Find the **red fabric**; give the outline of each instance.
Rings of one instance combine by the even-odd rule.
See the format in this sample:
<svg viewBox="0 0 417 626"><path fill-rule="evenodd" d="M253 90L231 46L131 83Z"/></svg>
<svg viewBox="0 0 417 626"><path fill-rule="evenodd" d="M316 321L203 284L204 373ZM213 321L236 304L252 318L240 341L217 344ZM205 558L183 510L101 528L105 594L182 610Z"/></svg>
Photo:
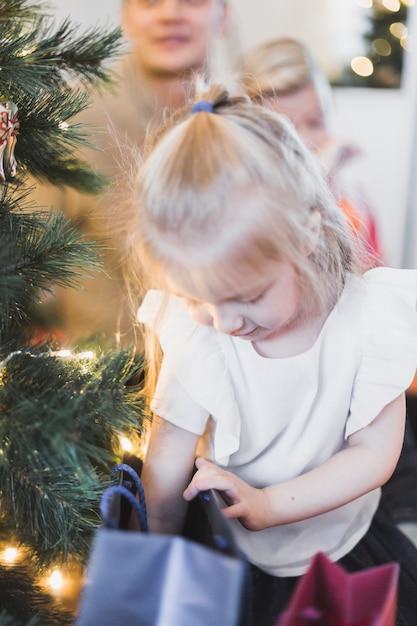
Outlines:
<svg viewBox="0 0 417 626"><path fill-rule="evenodd" d="M345 215L354 233L356 233L362 243L367 258L365 260L367 266L372 267L383 264L383 256L381 247L378 238L376 222L372 214L364 216L357 210L347 198L343 197L338 199L338 204Z"/></svg>
<svg viewBox="0 0 417 626"><path fill-rule="evenodd" d="M338 565L331 562L324 553L318 553L313 559L308 570L298 583L287 609L280 617L275 626L395 626L399 564L393 563L371 568L349 575Z"/></svg>
<svg viewBox="0 0 417 626"><path fill-rule="evenodd" d="M417 374L416 374L409 388L408 387L408 391L410 394L417 395Z"/></svg>

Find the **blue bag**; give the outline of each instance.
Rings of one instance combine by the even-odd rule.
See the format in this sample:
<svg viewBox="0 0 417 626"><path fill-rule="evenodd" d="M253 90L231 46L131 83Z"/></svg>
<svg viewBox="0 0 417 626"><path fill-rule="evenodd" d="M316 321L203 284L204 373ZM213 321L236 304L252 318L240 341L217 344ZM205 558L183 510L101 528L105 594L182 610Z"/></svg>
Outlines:
<svg viewBox="0 0 417 626"><path fill-rule="evenodd" d="M147 533L146 504L140 477L128 466L123 464L114 469L123 473L119 484L109 487L103 495L101 506L103 525L97 530L92 547L78 615L75 626L251 626L249 570L248 564L235 544L228 522L222 513L216 494L212 491L205 492L191 502L183 534L179 536ZM140 531L121 529L121 512L127 501L136 515L141 527Z"/></svg>

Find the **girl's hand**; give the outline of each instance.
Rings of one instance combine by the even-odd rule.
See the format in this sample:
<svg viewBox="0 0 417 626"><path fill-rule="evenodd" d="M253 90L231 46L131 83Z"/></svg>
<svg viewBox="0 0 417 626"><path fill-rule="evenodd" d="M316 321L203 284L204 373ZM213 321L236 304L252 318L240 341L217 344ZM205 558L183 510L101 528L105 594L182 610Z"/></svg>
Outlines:
<svg viewBox="0 0 417 626"><path fill-rule="evenodd" d="M403 440L405 417L405 397L404 392L382 409L378 416L367 426L350 435L345 446L338 452L318 466L296 477L258 489L252 487L231 473L202 458L198 458L196 462L197 472L183 493L184 500L190 501L201 491L214 489L220 492L227 505L223 512L227 518L237 518L246 529L256 531L277 525L288 524L311 518L335 509L383 485L389 478L394 470L400 454ZM175 451L182 448L176 446Z"/></svg>
<svg viewBox="0 0 417 626"><path fill-rule="evenodd" d="M237 518L247 530L261 530L269 526L268 521L270 514L269 500L264 490L251 487L232 473L224 470L203 458L197 458L196 463L197 471L183 494L185 500L189 501L196 497L199 492L214 489L220 492L223 499L227 505L223 512L226 518Z"/></svg>

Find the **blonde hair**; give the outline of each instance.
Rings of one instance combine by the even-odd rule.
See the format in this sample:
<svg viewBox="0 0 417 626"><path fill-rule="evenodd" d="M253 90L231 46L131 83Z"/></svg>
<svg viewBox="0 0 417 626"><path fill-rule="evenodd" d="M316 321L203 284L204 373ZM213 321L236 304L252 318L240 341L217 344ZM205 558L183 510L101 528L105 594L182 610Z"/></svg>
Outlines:
<svg viewBox="0 0 417 626"><path fill-rule="evenodd" d="M135 243L147 282L146 288L165 287L165 277L180 277L189 284L210 285L215 280L232 287L242 279L242 268L260 268L267 258L287 260L296 268L303 294L324 308L340 294L348 273L356 270L356 256L349 229L324 180L319 163L303 144L289 122L281 116L261 106L252 103L247 96L231 96L223 86L213 85L196 97L207 101L213 108L213 112L201 111L192 115L190 104L175 113L145 142L143 162L136 181L135 201L138 209L137 221L138 239ZM320 226L313 252L306 255L309 240L312 236L311 219L317 212L320 216ZM155 371L147 380L151 390L158 366L153 351L148 349L148 366Z"/></svg>
<svg viewBox="0 0 417 626"><path fill-rule="evenodd" d="M264 42L241 58L238 69L244 89L252 99L262 99L266 97L278 97L282 95L293 93L311 84L315 87L324 110L328 107L331 97L331 88L328 79L321 70L317 61L307 45L296 39L288 37L284 37Z"/></svg>

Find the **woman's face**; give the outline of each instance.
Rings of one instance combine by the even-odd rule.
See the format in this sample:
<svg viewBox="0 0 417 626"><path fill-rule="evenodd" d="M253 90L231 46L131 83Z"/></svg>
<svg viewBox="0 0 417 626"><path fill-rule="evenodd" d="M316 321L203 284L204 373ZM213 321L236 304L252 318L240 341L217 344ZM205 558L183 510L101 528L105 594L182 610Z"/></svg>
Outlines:
<svg viewBox="0 0 417 626"><path fill-rule="evenodd" d="M315 87L312 83L291 93L271 97L265 100L264 104L279 113L284 115L291 120L300 136L308 148L314 152L318 152L322 147L327 138L328 134L325 112Z"/></svg>

